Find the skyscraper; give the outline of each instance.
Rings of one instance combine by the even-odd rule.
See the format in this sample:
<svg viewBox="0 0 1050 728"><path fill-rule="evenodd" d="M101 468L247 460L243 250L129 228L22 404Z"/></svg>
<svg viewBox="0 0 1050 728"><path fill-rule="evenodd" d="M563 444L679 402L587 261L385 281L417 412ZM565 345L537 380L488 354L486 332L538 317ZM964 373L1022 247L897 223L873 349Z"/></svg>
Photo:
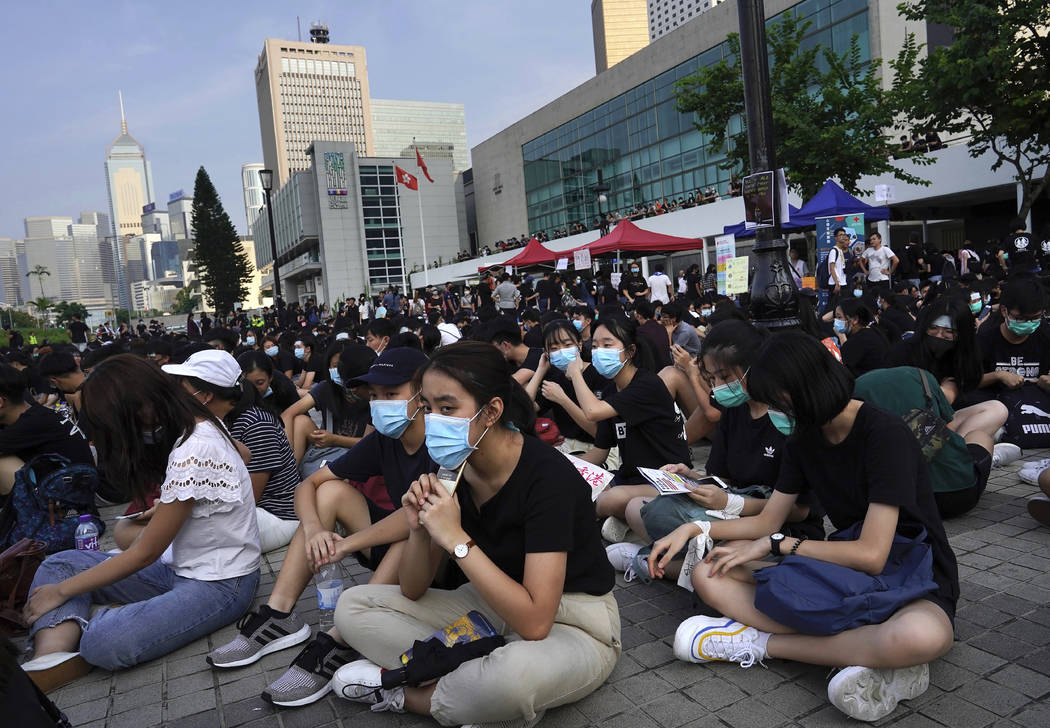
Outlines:
<svg viewBox="0 0 1050 728"><path fill-rule="evenodd" d="M244 200L246 223L246 229L249 235L254 221L264 203L264 195L259 172L265 167L260 163L247 163L242 166L242 184Z"/></svg>
<svg viewBox="0 0 1050 728"><path fill-rule="evenodd" d="M154 201L154 190L150 165L146 158L144 148L129 134L121 95L121 133L107 148L105 166L113 238L119 240L126 235L142 235L141 215L143 206ZM113 246L118 301L121 308L131 308L131 294L126 273L123 246L118 244Z"/></svg>
<svg viewBox="0 0 1050 728"><path fill-rule="evenodd" d="M648 4L648 26L650 39L654 40L677 28L685 23L717 5L721 4L725 0L696 0L687 3L676 0L650 0Z"/></svg>
<svg viewBox="0 0 1050 728"><path fill-rule="evenodd" d="M375 157L401 157L414 158L413 139L425 161L434 158L448 158L453 160L453 174L469 169L469 151L466 141L464 104L433 102L372 99L371 104Z"/></svg>
<svg viewBox="0 0 1050 728"><path fill-rule="evenodd" d="M649 26L647 14L647 0L592 0L591 7L593 37L596 73L600 74L649 44Z"/></svg>
<svg viewBox="0 0 1050 728"><path fill-rule="evenodd" d="M305 151L313 141L352 141L361 156L373 156L372 120L365 49L359 46L328 44L328 27L316 22L311 27L311 43L266 38L255 72L264 165L275 173L274 189L287 183L291 172L310 168L311 162Z"/></svg>

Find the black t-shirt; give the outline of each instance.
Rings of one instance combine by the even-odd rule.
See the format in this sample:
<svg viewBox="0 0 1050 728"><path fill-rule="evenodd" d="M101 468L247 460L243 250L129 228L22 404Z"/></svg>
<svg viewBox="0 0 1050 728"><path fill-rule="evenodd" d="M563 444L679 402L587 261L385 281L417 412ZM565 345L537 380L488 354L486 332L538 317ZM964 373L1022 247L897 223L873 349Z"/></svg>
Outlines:
<svg viewBox="0 0 1050 728"><path fill-rule="evenodd" d="M906 278L918 278L919 266L918 260L923 256L922 250L918 244L906 244L899 258L899 265L898 270L901 275Z"/></svg>
<svg viewBox="0 0 1050 728"><path fill-rule="evenodd" d="M701 276L698 274L690 274L686 276L686 291L685 295L687 300L694 301L700 298L701 293L697 290L701 281Z"/></svg>
<svg viewBox="0 0 1050 728"><path fill-rule="evenodd" d="M648 285L644 278L639 274L631 274L624 276L621 281L620 290L624 295L628 295L632 298L636 297L640 292L647 289Z"/></svg>
<svg viewBox="0 0 1050 728"><path fill-rule="evenodd" d="M271 357L274 367L281 372L295 371L297 363L296 359L292 353L281 349L275 357Z"/></svg>
<svg viewBox="0 0 1050 728"><path fill-rule="evenodd" d="M518 367L516 371L525 370L530 370L534 372L538 369L541 358L544 352L543 348L537 347L530 347L529 352L522 364Z"/></svg>
<svg viewBox="0 0 1050 728"><path fill-rule="evenodd" d="M555 404L538 394L537 400L541 412L549 412L549 416L553 419L564 437L593 443L593 437L576 423L561 405ZM572 402L579 405L574 387L565 374L552 366L544 379L559 384ZM585 383L591 391L596 391L601 387L607 385L609 381L597 373L593 366L587 366L583 373Z"/></svg>
<svg viewBox="0 0 1050 728"><path fill-rule="evenodd" d="M26 462L38 455L54 453L66 457L74 464L86 464L94 466L94 460L87 440L78 426L67 414L63 417L54 411L37 404L32 404L14 423L0 429L0 456L14 455Z"/></svg>
<svg viewBox="0 0 1050 728"><path fill-rule="evenodd" d="M1013 344L1007 341L1003 336L999 326L981 329L978 333L978 341L982 356L982 372L1005 371L1013 372L1027 379L1034 379L1050 372L1050 338L1037 332L1029 336L1021 343ZM1005 390L1001 385L997 385L990 390L997 394Z"/></svg>
<svg viewBox="0 0 1050 728"><path fill-rule="evenodd" d="M894 326L902 333L915 330L915 320L907 312L895 307L890 307L880 313L880 320L886 323Z"/></svg>
<svg viewBox="0 0 1050 728"><path fill-rule="evenodd" d="M850 335L844 343L840 346L843 362L855 376L859 376L869 371L883 367L889 346L887 340L877 331L869 327L865 327Z"/></svg>
<svg viewBox="0 0 1050 728"><path fill-rule="evenodd" d="M941 253L937 249L928 248L924 253L924 258L930 269L930 276L938 276L942 275L944 264L944 259Z"/></svg>
<svg viewBox="0 0 1050 728"><path fill-rule="evenodd" d="M858 411L853 427L844 440L836 445L828 444L823 437L793 438L788 441L775 490L790 494L814 493L836 529L842 530L864 520L869 504L878 503L900 507L897 532L914 538L918 526L925 527L933 558L933 578L938 588L928 596L953 618L959 594L958 570L954 554L948 542L934 497L926 465L915 437L899 417L869 404L863 404Z"/></svg>
<svg viewBox="0 0 1050 728"><path fill-rule="evenodd" d="M72 321L68 326L71 336L71 341L74 343L86 343L88 339L89 327L81 321Z"/></svg>
<svg viewBox="0 0 1050 728"><path fill-rule="evenodd" d="M645 337L652 345L655 362L658 369L673 364L670 349L670 340L666 330L656 319L649 319L639 326L636 331L637 335Z"/></svg>
<svg viewBox="0 0 1050 728"><path fill-rule="evenodd" d="M337 477L363 483L373 476L383 476L388 495L395 508L400 508L402 498L412 484L421 474L437 472L438 468L431 459L424 443L414 453L409 455L400 439L391 438L374 431L366 436L346 453L327 465Z"/></svg>
<svg viewBox="0 0 1050 728"><path fill-rule="evenodd" d="M1050 270L1050 238L1040 241L1037 256L1040 268L1044 271ZM975 268L972 265L970 270L974 270ZM978 266L975 270L979 270Z"/></svg>
<svg viewBox="0 0 1050 728"><path fill-rule="evenodd" d="M685 439L684 420L662 380L650 370L639 369L629 384L622 391L616 391L614 384L606 388L602 399L616 410L617 416L598 422L595 440L596 447L608 449L619 444L622 465L616 474L622 479L639 477L637 467L659 468L668 463L691 463L690 451Z"/></svg>
<svg viewBox="0 0 1050 728"><path fill-rule="evenodd" d="M1034 270L1036 261L1036 255L1039 251L1035 240L1031 234L1026 232L1012 233L1004 238L1000 247L1001 251L1007 254L1007 264L1010 272Z"/></svg>
<svg viewBox="0 0 1050 728"><path fill-rule="evenodd" d="M337 401L346 399L342 389L329 381L313 384L310 389L310 395L314 401L315 407L321 415L321 428L336 435L348 437L362 437L370 421L370 404L364 399L352 403Z"/></svg>
<svg viewBox="0 0 1050 728"><path fill-rule="evenodd" d="M523 343L531 349L538 348L542 350L543 346L543 342L542 327L538 324L534 324L526 331L523 337Z"/></svg>
<svg viewBox="0 0 1050 728"><path fill-rule="evenodd" d="M527 553L567 552L564 592L602 596L613 589L614 573L603 548L589 487L572 464L561 454L535 437L524 435L524 442L517 466L501 489L480 507L475 503L469 479L464 475L456 492L461 509L461 526L487 557L513 580L522 583L524 576L525 560Z"/></svg>

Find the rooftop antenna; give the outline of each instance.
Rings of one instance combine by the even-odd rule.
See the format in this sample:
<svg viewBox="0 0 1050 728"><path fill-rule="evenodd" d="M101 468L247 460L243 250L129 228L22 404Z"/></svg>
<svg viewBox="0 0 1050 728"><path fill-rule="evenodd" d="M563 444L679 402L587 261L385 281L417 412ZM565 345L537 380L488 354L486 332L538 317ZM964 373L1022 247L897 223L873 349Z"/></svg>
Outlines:
<svg viewBox="0 0 1050 728"><path fill-rule="evenodd" d="M122 91L118 90L118 96L120 104L121 112L121 126L122 134L127 134L128 132L123 101L122 96Z"/></svg>
<svg viewBox="0 0 1050 728"><path fill-rule="evenodd" d="M302 42L301 27L301 25L300 16L297 16L297 26L298 38L298 42Z"/></svg>

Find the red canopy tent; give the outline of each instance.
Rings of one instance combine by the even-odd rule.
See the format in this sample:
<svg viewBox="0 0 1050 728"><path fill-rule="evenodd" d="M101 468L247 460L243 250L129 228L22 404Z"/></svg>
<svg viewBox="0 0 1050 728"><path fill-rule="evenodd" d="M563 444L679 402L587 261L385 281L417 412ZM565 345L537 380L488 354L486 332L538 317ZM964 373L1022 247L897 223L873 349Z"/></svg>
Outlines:
<svg viewBox="0 0 1050 728"><path fill-rule="evenodd" d="M527 244L518 254L501 263L480 267L478 271L498 266L526 267L546 263L552 263L559 255L549 249L534 237Z"/></svg>
<svg viewBox="0 0 1050 728"><path fill-rule="evenodd" d="M654 252L664 252L702 249L704 244L701 238L686 238L652 232L643 229L625 219L620 221L609 234L590 243L574 249L557 253L556 257L571 257L576 250L588 249L592 257L619 251L637 253Z"/></svg>

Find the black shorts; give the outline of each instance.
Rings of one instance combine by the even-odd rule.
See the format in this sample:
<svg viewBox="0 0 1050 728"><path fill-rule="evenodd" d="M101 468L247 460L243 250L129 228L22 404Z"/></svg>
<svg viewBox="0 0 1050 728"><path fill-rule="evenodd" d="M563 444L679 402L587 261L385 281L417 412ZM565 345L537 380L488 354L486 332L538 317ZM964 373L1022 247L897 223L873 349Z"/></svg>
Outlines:
<svg viewBox="0 0 1050 728"><path fill-rule="evenodd" d="M367 556L364 552L355 552L354 556L362 566L374 572L376 570L391 546L387 544L369 547ZM382 508L366 497L366 499L371 523L374 525L394 512L394 511Z"/></svg>
<svg viewBox="0 0 1050 728"><path fill-rule="evenodd" d="M986 449L979 445L968 442L967 447L973 462L975 477L975 484L970 488L955 491L939 492L934 493L936 503L942 518L949 518L961 515L973 509L977 504L986 487L992 464L992 456Z"/></svg>

